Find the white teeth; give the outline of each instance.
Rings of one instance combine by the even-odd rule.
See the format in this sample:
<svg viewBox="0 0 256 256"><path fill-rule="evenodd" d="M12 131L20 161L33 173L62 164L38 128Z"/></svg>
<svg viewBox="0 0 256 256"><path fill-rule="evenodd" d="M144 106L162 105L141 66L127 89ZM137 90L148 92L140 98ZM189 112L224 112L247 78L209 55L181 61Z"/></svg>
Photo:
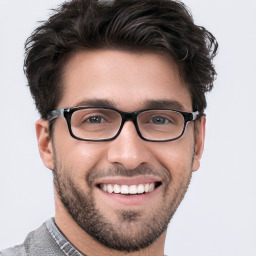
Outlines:
<svg viewBox="0 0 256 256"><path fill-rule="evenodd" d="M113 193L114 191L113 186L110 184L108 184L107 187L107 192L109 193Z"/></svg>
<svg viewBox="0 0 256 256"><path fill-rule="evenodd" d="M129 186L129 194L137 194L137 186L136 185L133 185Z"/></svg>
<svg viewBox="0 0 256 256"><path fill-rule="evenodd" d="M102 191L107 192L107 185L105 184L101 184L100 186L101 190L104 190Z"/></svg>
<svg viewBox="0 0 256 256"><path fill-rule="evenodd" d="M153 191L155 188L155 183L145 183L147 184L131 185L127 185L109 184L101 184L100 187L103 191L108 193L123 194L133 194L131 195L138 194L147 193Z"/></svg>
<svg viewBox="0 0 256 256"><path fill-rule="evenodd" d="M128 194L129 192L129 187L126 185L121 185L121 194Z"/></svg>
<svg viewBox="0 0 256 256"><path fill-rule="evenodd" d="M137 193L140 194L144 193L145 191L144 185L143 184L139 184L137 188Z"/></svg>
<svg viewBox="0 0 256 256"><path fill-rule="evenodd" d="M149 186L149 192L153 191L155 188L155 184L153 183L152 182Z"/></svg>
<svg viewBox="0 0 256 256"><path fill-rule="evenodd" d="M114 187L114 193L120 193L121 192L121 188L120 185L115 184Z"/></svg>

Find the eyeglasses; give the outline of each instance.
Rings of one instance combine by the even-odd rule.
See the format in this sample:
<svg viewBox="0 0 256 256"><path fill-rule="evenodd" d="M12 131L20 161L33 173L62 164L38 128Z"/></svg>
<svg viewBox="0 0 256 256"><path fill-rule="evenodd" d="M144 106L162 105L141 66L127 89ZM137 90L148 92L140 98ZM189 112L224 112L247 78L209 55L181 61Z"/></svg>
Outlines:
<svg viewBox="0 0 256 256"><path fill-rule="evenodd" d="M75 139L86 141L105 141L114 140L120 133L125 122L128 121L132 121L136 128L138 134L141 139L154 142L163 142L177 140L183 135L188 122L196 120L199 116L199 111L189 113L168 109L147 109L134 112L124 112L111 108L93 107L77 107L75 108L70 108L54 110L48 115L47 120L52 121L57 118L64 117L66 120L70 134Z"/></svg>

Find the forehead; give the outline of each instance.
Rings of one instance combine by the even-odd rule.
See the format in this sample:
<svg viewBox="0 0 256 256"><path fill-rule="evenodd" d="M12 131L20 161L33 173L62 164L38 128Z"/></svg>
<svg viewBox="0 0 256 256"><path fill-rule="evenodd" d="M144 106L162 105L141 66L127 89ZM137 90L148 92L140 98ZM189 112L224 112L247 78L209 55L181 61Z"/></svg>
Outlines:
<svg viewBox="0 0 256 256"><path fill-rule="evenodd" d="M177 66L170 58L159 54L146 52L141 53L137 53L114 50L105 50L82 51L75 53L69 60L65 66L62 79L62 85L64 88L62 98L59 104L58 108L63 108L86 104L86 102L110 102L115 107L124 111L134 111L145 108L148 102L176 102L181 110L192 111L192 101L186 84L181 80Z"/></svg>

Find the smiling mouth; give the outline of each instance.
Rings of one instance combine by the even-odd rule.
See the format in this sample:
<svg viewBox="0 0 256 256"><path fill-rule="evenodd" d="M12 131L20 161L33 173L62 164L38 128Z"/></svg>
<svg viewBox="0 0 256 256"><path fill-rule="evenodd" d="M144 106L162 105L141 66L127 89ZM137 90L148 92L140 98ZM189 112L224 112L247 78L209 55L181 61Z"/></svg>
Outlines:
<svg viewBox="0 0 256 256"><path fill-rule="evenodd" d="M149 193L153 191L162 184L160 183L162 182L153 182L151 183L142 184L134 185L129 185L111 184L99 184L98 187L103 191L110 194L132 195L140 194L144 194Z"/></svg>

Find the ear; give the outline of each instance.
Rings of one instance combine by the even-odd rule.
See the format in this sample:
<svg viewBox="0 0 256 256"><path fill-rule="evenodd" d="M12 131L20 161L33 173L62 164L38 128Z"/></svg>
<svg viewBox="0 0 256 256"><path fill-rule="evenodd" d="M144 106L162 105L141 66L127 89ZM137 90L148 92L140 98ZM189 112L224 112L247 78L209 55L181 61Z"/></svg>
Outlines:
<svg viewBox="0 0 256 256"><path fill-rule="evenodd" d="M192 168L193 172L194 171L198 170L200 166L200 161L203 153L205 137L205 133L206 117L204 116L203 115L200 119L195 122L195 141L194 156Z"/></svg>
<svg viewBox="0 0 256 256"><path fill-rule="evenodd" d="M53 160L54 158L52 142L49 131L49 123L48 121L43 119L39 119L36 123L35 125L39 151L41 158L45 166L50 169L53 170L54 166L54 162Z"/></svg>

